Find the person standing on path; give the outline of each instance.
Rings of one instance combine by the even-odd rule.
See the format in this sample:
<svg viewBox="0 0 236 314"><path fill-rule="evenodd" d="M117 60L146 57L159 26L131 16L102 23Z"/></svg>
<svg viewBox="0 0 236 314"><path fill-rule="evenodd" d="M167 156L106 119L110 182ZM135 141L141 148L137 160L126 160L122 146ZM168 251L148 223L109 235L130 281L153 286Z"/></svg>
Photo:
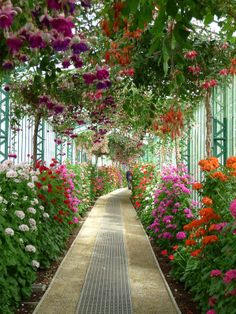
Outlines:
<svg viewBox="0 0 236 314"><path fill-rule="evenodd" d="M129 169L127 172L126 170L126 177L129 191L130 189L131 191L132 185L132 173Z"/></svg>

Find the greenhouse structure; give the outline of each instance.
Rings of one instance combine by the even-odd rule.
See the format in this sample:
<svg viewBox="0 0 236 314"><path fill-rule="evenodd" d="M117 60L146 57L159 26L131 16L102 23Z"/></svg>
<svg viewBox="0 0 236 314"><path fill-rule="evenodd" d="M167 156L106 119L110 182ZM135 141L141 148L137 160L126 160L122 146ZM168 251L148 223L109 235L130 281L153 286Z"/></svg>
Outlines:
<svg viewBox="0 0 236 314"><path fill-rule="evenodd" d="M236 314L236 21L236 1L170 0L0 0L0 232L0 314Z"/></svg>

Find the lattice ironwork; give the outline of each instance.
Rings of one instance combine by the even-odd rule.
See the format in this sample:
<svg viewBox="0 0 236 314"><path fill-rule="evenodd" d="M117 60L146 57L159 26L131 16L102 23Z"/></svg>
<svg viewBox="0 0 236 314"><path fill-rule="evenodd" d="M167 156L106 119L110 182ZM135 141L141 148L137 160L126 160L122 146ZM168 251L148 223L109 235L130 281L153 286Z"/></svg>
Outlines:
<svg viewBox="0 0 236 314"><path fill-rule="evenodd" d="M190 136L190 129L191 128L187 127L187 130L185 134L181 137L180 144L180 149L181 161L186 165L187 165L189 172L190 170Z"/></svg>
<svg viewBox="0 0 236 314"><path fill-rule="evenodd" d="M0 89L0 162L2 162L8 158L8 145L9 127L9 94L1 88Z"/></svg>
<svg viewBox="0 0 236 314"><path fill-rule="evenodd" d="M212 97L213 119L213 155L219 158L221 162L226 162L227 156L227 140L228 136L227 127L226 106L227 100L227 90L225 89L222 90L217 88L213 90Z"/></svg>
<svg viewBox="0 0 236 314"><path fill-rule="evenodd" d="M45 132L45 122L43 121L41 121L39 127L38 133L37 146L37 160L45 161L43 160L45 159L44 152L44 148L45 134L44 136Z"/></svg>

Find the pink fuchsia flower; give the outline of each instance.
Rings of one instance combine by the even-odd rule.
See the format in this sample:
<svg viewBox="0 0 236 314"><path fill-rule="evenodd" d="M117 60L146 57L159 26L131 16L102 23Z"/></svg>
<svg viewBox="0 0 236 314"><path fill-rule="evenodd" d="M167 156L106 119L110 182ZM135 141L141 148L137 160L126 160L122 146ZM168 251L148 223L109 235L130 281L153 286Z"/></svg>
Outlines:
<svg viewBox="0 0 236 314"><path fill-rule="evenodd" d="M11 53L13 54L18 52L22 46L23 42L22 39L15 36L14 36L7 38L6 43Z"/></svg>
<svg viewBox="0 0 236 314"><path fill-rule="evenodd" d="M47 0L48 9L49 8L54 10L58 10L62 9L62 2L59 0Z"/></svg>
<svg viewBox="0 0 236 314"><path fill-rule="evenodd" d="M184 54L185 59L195 59L197 57L198 53L194 50L192 51L190 51Z"/></svg>
<svg viewBox="0 0 236 314"><path fill-rule="evenodd" d="M202 88L207 89L211 88L215 86L217 86L217 81L215 79L211 79L213 80L206 81L202 84Z"/></svg>
<svg viewBox="0 0 236 314"><path fill-rule="evenodd" d="M34 49L39 48L44 48L45 46L45 44L43 40L42 35L40 32L35 32L37 33L31 33L28 38L30 47Z"/></svg>
<svg viewBox="0 0 236 314"><path fill-rule="evenodd" d="M73 54L80 54L81 52L85 52L89 50L89 47L87 43L83 41L79 41L81 42L74 42L71 46L71 48L73 52Z"/></svg>
<svg viewBox="0 0 236 314"><path fill-rule="evenodd" d="M7 157L12 158L17 158L17 155L12 153L7 155L9 156Z"/></svg>
<svg viewBox="0 0 236 314"><path fill-rule="evenodd" d="M5 5L1 4L0 15L0 28L4 29L8 28L12 25L13 21L15 15L17 15L17 12L12 5L11 2L7 2Z"/></svg>
<svg viewBox="0 0 236 314"><path fill-rule="evenodd" d="M207 311L206 314L216 314L216 311L213 309L211 309Z"/></svg>
<svg viewBox="0 0 236 314"><path fill-rule="evenodd" d="M90 72L90 73L88 72L86 73L84 73L83 76L84 82L88 85L94 84L92 83L96 80L96 76L95 74Z"/></svg>
<svg viewBox="0 0 236 314"><path fill-rule="evenodd" d="M75 67L77 68L81 68L83 66L83 62L79 56L77 55L72 55L71 60L72 60Z"/></svg>
<svg viewBox="0 0 236 314"><path fill-rule="evenodd" d="M233 269L229 270L226 272L224 277L223 280L226 284L230 283L232 280L236 279L236 269Z"/></svg>
<svg viewBox="0 0 236 314"><path fill-rule="evenodd" d="M236 199L232 201L230 205L230 210L231 214L235 219L236 217Z"/></svg>
<svg viewBox="0 0 236 314"><path fill-rule="evenodd" d="M70 65L70 60L68 59L64 59L62 62L63 69L64 68L68 68Z"/></svg>
<svg viewBox="0 0 236 314"><path fill-rule="evenodd" d="M228 69L223 69L219 71L219 74L224 76L228 75Z"/></svg>
<svg viewBox="0 0 236 314"><path fill-rule="evenodd" d="M105 68L100 68L102 69L98 69L96 75L97 79L99 80L103 80L109 78L109 71Z"/></svg>
<svg viewBox="0 0 236 314"><path fill-rule="evenodd" d="M201 69L200 67L196 65L197 66L190 66L188 67L188 71L194 75L198 75L200 73Z"/></svg>
<svg viewBox="0 0 236 314"><path fill-rule="evenodd" d="M69 17L67 18L61 16L61 17L54 18L51 20L51 24L52 28L56 30L58 33L62 34L66 37L73 37L72 29L74 28L74 24Z"/></svg>
<svg viewBox="0 0 236 314"><path fill-rule="evenodd" d="M176 234L176 238L179 240L182 240L186 238L186 233L182 231L181 231Z"/></svg>
<svg viewBox="0 0 236 314"><path fill-rule="evenodd" d="M14 68L14 66L15 66L13 61L9 60L5 60L2 65L2 67L6 70L10 70Z"/></svg>
<svg viewBox="0 0 236 314"><path fill-rule="evenodd" d="M222 274L221 270L215 269L216 270L212 270L210 274L211 277L218 277L222 275Z"/></svg>
<svg viewBox="0 0 236 314"><path fill-rule="evenodd" d="M59 37L54 39L53 38L52 45L53 49L58 52L62 51L66 51L69 47L70 39L71 38L67 37L66 38L62 36Z"/></svg>

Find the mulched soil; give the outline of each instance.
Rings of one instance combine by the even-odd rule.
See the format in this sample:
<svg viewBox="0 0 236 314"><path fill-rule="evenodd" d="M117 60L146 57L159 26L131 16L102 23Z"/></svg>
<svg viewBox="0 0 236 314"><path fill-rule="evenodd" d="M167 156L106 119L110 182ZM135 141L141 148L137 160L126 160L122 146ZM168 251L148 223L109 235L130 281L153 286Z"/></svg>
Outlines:
<svg viewBox="0 0 236 314"><path fill-rule="evenodd" d="M154 245L152 245L155 254L162 271L169 286L171 290L177 304L182 314L201 314L201 313L197 308L197 303L192 300L192 296L191 295L185 288L183 283L177 281L170 276L171 265L167 257L162 255L161 254L161 249L157 247Z"/></svg>
<svg viewBox="0 0 236 314"><path fill-rule="evenodd" d="M156 256L163 273L169 286L182 314L202 314L197 308L197 303L193 301L190 292L186 291L183 284L171 278L170 274L171 266L167 257L161 255L161 250L157 247L153 245L153 250ZM50 269L39 269L37 273L37 277L36 284L44 284L47 286L49 285L57 270L62 260L66 254L81 228L84 218L81 223L73 232L67 242L66 248L61 256L57 261L52 264ZM16 310L15 314L32 314L37 304L43 296L44 292L37 292L39 291L33 293L29 299L21 303L20 307Z"/></svg>

